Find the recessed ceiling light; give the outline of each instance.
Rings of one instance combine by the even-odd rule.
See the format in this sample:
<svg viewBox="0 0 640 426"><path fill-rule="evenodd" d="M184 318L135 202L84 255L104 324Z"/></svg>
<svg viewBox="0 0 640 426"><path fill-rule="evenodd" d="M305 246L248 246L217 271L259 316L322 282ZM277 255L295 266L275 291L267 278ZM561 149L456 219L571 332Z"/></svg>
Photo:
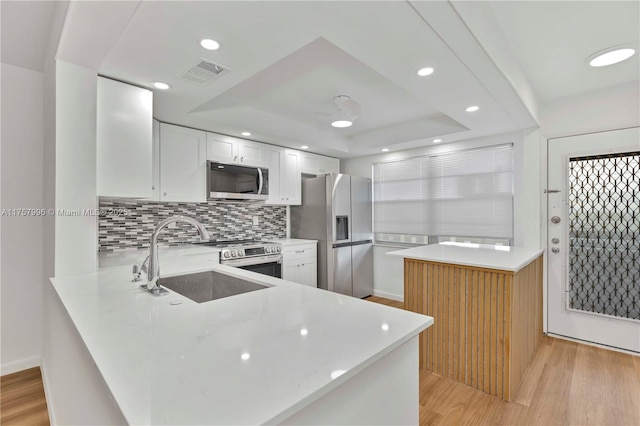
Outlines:
<svg viewBox="0 0 640 426"><path fill-rule="evenodd" d="M310 146L304 145L300 147L301 149L305 150L309 148L309 147Z"/></svg>
<svg viewBox="0 0 640 426"><path fill-rule="evenodd" d="M384 152L388 152L390 150L388 148L384 148L380 151Z"/></svg>
<svg viewBox="0 0 640 426"><path fill-rule="evenodd" d="M599 67L606 66L621 62L629 58L634 55L636 49L626 46L615 46L597 52L588 58L589 65L593 67Z"/></svg>
<svg viewBox="0 0 640 426"><path fill-rule="evenodd" d="M169 89L170 87L170 85L166 83L160 82L153 82L153 86L158 89L165 90Z"/></svg>
<svg viewBox="0 0 640 426"><path fill-rule="evenodd" d="M431 75L434 71L434 69L430 67L426 67L418 70L417 73L420 76L426 76Z"/></svg>
<svg viewBox="0 0 640 426"><path fill-rule="evenodd" d="M248 353L242 353L241 355L241 359L246 361L246 360L250 359L250 354Z"/></svg>
<svg viewBox="0 0 640 426"><path fill-rule="evenodd" d="M442 142L442 139L434 139L433 141L434 143L438 143Z"/></svg>
<svg viewBox="0 0 640 426"><path fill-rule="evenodd" d="M331 126L338 128L344 128L349 127L353 124L352 121L346 120L336 120L331 123Z"/></svg>
<svg viewBox="0 0 640 426"><path fill-rule="evenodd" d="M474 112L480 109L479 108L478 106L470 106L466 108L466 111L469 112Z"/></svg>
<svg viewBox="0 0 640 426"><path fill-rule="evenodd" d="M242 133L241 131L241 135L244 136L251 136L251 133L247 131L243 131Z"/></svg>
<svg viewBox="0 0 640 426"><path fill-rule="evenodd" d="M204 48L208 50L217 50L220 48L220 44L216 41L211 39L204 39L200 41L200 45Z"/></svg>

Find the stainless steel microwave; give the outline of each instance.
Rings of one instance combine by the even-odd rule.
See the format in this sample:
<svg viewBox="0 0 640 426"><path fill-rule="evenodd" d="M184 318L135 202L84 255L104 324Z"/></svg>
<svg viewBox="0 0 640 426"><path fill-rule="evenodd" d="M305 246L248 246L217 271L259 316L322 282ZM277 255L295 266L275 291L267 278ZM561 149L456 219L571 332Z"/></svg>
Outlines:
<svg viewBox="0 0 640 426"><path fill-rule="evenodd" d="M252 201L267 200L268 196L268 168L251 167L207 161L207 191L209 200L237 200Z"/></svg>

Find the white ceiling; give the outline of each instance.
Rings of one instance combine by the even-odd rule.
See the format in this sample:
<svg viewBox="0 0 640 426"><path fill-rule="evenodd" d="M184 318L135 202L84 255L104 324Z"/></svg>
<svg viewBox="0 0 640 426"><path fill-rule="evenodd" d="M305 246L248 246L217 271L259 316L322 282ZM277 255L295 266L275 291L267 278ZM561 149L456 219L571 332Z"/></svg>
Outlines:
<svg viewBox="0 0 640 426"><path fill-rule="evenodd" d="M638 57L602 70L588 67L585 59L595 51L615 44L640 44L638 2L590 1L560 2L474 2L485 7L463 7L465 2L427 1L285 1L206 1L178 2L134 1L71 2L58 51L58 58L99 70L100 74L145 87L158 80L172 84L171 91L154 91L154 114L159 120L234 135L250 130L254 140L292 147L309 144L312 151L344 158L378 153L383 146L395 150L424 146L439 138L447 142L503 133L536 125L534 118L537 99L550 100L639 79ZM55 2L10 2L2 0L2 62L41 71ZM335 130L328 125L328 117L335 109L333 97L348 94L363 107L353 127ZM203 87L187 82L179 76L202 57L230 69ZM206 36L220 41L223 48L214 52L203 50L197 42ZM434 66L435 74L422 79L414 73L422 66ZM481 106L475 114L463 111L469 105ZM521 89L533 86L535 93Z"/></svg>
<svg viewBox="0 0 640 426"><path fill-rule="evenodd" d="M640 62L638 53L626 61L605 68L593 68L588 65L587 58L594 53L609 47L624 44L632 44L638 52L640 45L640 2L636 1L501 1L491 2L491 7L531 82L540 100L545 101L578 94L640 79Z"/></svg>

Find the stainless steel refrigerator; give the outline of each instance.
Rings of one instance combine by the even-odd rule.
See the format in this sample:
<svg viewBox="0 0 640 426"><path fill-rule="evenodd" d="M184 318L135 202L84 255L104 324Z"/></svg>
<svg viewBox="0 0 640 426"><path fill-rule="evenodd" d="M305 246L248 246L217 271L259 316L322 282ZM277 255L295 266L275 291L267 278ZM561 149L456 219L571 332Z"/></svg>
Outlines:
<svg viewBox="0 0 640 426"><path fill-rule="evenodd" d="M318 253L318 287L331 291L360 298L373 294L373 252L371 179L340 174L331 174L302 180L302 205L291 207L291 237L319 240Z"/></svg>

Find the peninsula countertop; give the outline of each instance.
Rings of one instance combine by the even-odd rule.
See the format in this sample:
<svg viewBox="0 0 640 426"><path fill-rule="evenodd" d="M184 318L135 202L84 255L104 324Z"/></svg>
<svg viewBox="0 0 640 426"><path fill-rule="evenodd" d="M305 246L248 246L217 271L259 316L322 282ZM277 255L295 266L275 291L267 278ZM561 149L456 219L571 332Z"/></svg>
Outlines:
<svg viewBox="0 0 640 426"><path fill-rule="evenodd" d="M386 255L436 262L516 272L538 257L544 251L540 249L481 244L449 242L434 244L389 252Z"/></svg>
<svg viewBox="0 0 640 426"><path fill-rule="evenodd" d="M187 251L178 256L177 249L171 249L161 260L161 271L173 273L212 270L265 285L270 288L199 304L172 291L167 297L152 297L132 283L130 265L107 267L95 273L52 279L53 286L84 342L114 399L129 424L253 424L278 423L329 392L411 339L433 323L433 318L222 265L212 265L200 263Z"/></svg>

